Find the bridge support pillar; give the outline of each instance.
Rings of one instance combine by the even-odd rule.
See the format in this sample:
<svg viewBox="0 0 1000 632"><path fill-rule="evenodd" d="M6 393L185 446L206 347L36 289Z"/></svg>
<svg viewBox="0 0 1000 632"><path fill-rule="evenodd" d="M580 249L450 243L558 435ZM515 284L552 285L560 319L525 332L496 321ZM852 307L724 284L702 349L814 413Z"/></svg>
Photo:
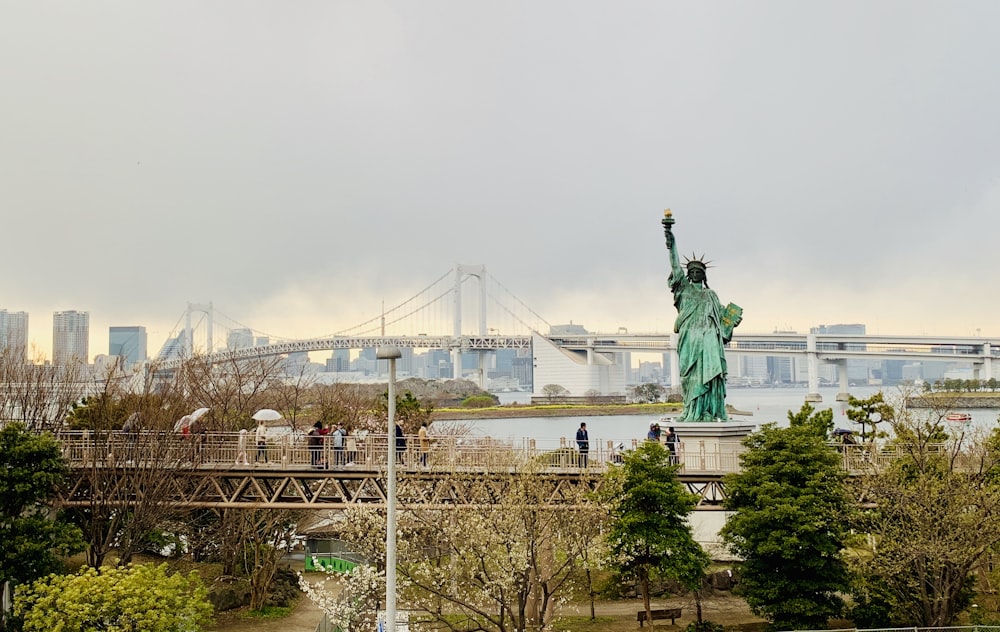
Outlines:
<svg viewBox="0 0 1000 632"><path fill-rule="evenodd" d="M818 391L818 365L819 361L816 346L816 338L815 334L807 334L807 358L808 380L808 391L805 397L805 402L822 402L822 397Z"/></svg>
<svg viewBox="0 0 1000 632"><path fill-rule="evenodd" d="M839 390L836 396L836 401L844 402L848 401L850 397L849 388L849 382L846 359L836 361L838 377Z"/></svg>
<svg viewBox="0 0 1000 632"><path fill-rule="evenodd" d="M983 344L983 354L984 358L983 363L982 380L988 381L994 377L992 370L992 355L991 344L988 342Z"/></svg>
<svg viewBox="0 0 1000 632"><path fill-rule="evenodd" d="M478 374L479 388L484 391L487 390L487 382L486 378L487 372L487 364L486 360L488 351L478 351Z"/></svg>

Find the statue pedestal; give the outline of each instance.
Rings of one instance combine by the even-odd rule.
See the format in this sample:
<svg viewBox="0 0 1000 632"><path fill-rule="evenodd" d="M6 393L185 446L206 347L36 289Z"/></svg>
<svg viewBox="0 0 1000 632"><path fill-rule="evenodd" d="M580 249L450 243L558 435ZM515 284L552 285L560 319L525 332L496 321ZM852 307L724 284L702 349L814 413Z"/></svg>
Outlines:
<svg viewBox="0 0 1000 632"><path fill-rule="evenodd" d="M659 422L662 428L673 427L680 442L679 462L684 465L679 474L688 476L696 481L707 481L728 473L739 471L739 457L745 450L742 444L743 439L756 430L758 424L744 419L733 419L717 422L675 422L663 417ZM715 560L737 560L723 542L720 533L730 512L724 511L694 511L689 516L694 538Z"/></svg>
<svg viewBox="0 0 1000 632"><path fill-rule="evenodd" d="M728 473L738 471L739 467L738 457L744 450L742 440L757 429L757 424L746 420L734 420L714 422L674 422L669 417L659 420L662 428L673 427L680 442L680 462L684 464L683 472L689 473L694 472Z"/></svg>

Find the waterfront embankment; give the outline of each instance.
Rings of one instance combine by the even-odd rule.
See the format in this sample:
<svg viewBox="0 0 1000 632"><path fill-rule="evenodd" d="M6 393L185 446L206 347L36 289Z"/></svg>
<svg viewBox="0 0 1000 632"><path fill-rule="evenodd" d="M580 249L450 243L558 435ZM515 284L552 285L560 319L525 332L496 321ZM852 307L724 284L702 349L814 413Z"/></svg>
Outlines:
<svg viewBox="0 0 1000 632"><path fill-rule="evenodd" d="M673 403L649 403L647 404L615 404L611 405L565 404L539 405L515 404L482 408L443 408L432 411L431 420L452 420L554 417L586 417L632 415L668 415L680 413L682 405Z"/></svg>
<svg viewBox="0 0 1000 632"><path fill-rule="evenodd" d="M907 405L914 408L955 409L1000 409L1000 393L996 392L933 392L910 396L907 400Z"/></svg>

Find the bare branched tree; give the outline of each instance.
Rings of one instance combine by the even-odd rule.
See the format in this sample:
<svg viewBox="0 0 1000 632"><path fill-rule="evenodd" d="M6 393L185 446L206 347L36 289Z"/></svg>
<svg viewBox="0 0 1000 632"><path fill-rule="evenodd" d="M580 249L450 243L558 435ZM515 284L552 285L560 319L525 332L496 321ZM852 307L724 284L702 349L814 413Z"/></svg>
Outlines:
<svg viewBox="0 0 1000 632"><path fill-rule="evenodd" d="M542 629L551 623L556 604L569 598L573 585L586 586L586 570L580 562L584 550L595 546L606 512L587 496L585 485L566 489L562 505L549 504L554 485L535 465L513 471L501 485L484 479L462 482L481 502L473 512L456 509L406 510L399 513L399 555L398 576L406 588L402 596L410 608L428 613L434 625L453 630L512 630ZM385 513L362 507L348 510L337 536L357 544L368 559L384 559Z"/></svg>
<svg viewBox="0 0 1000 632"><path fill-rule="evenodd" d="M94 391L70 412L67 423L76 430L63 432L63 438L80 448L73 455L75 473L82 488L86 489L87 507L76 507L72 512L74 519L84 532L88 543L87 559L89 566L100 567L110 553L116 549L119 564L127 564L135 553L148 543L149 536L173 511L162 499L173 495L179 482L177 472L181 466L181 440L172 430L176 410L183 405L175 384L153 377L155 372L130 373L118 362L109 368L95 384Z"/></svg>
<svg viewBox="0 0 1000 632"><path fill-rule="evenodd" d="M32 430L57 430L61 425L67 411L72 404L87 393L88 385L84 378L87 368L79 362L63 366L55 366L45 363L44 357L33 348L34 360L28 361L12 347L5 347L0 352L0 418L24 422Z"/></svg>
<svg viewBox="0 0 1000 632"><path fill-rule="evenodd" d="M273 393L281 384L283 361L280 356L260 356L243 359L231 359L215 363L209 362L208 356L197 356L184 363L178 372L181 387L191 404L210 408L209 424L212 430L237 430L251 426L251 417L257 409L274 407Z"/></svg>
<svg viewBox="0 0 1000 632"><path fill-rule="evenodd" d="M1000 492L995 474L1000 466L1000 434L995 430L990 434L945 429L939 412L908 409L898 403L891 415L894 437L884 448L901 455L880 471L865 478L866 497L872 505L863 514L860 529L869 534L867 555L857 558L857 568L864 580L856 598L865 603L889 603L890 615L895 622L922 626L950 626L970 602L972 574L1000 543Z"/></svg>

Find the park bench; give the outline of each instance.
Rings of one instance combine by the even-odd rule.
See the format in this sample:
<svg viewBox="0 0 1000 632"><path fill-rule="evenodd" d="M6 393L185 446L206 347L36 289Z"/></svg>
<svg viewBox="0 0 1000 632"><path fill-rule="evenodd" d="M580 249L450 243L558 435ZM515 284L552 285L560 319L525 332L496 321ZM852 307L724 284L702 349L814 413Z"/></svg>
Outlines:
<svg viewBox="0 0 1000 632"><path fill-rule="evenodd" d="M680 618L681 614L681 608L666 608L664 609L654 609L650 612L652 620L670 619L672 625L674 625L676 618ZM646 618L646 611L642 610L637 612L637 620L642 628Z"/></svg>

